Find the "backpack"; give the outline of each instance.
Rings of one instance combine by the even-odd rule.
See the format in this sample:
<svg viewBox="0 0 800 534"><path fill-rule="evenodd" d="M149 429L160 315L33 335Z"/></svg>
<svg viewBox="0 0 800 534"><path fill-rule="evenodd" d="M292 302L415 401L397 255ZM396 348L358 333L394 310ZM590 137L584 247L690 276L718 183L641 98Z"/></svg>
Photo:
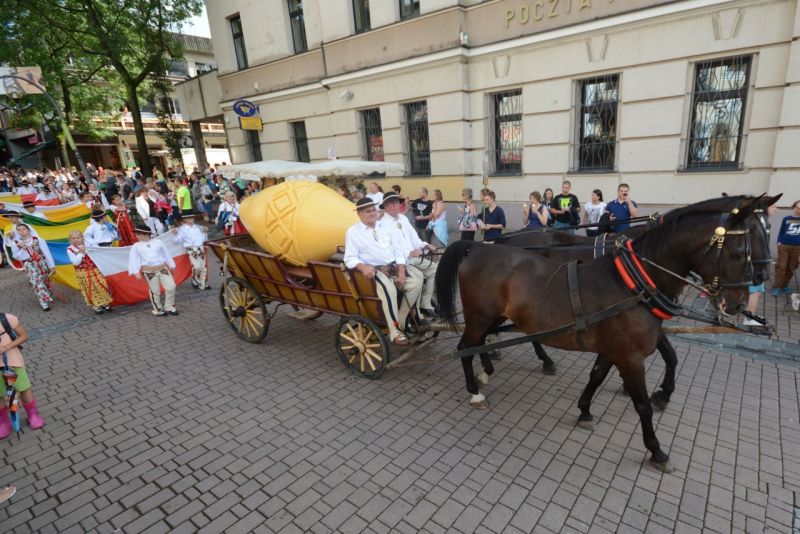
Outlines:
<svg viewBox="0 0 800 534"><path fill-rule="evenodd" d="M5 332L2 333L8 333L12 341L16 340L18 336L16 333L11 327L10 323L7 318L5 313L0 312L0 324ZM21 345L17 348L22 349Z"/></svg>

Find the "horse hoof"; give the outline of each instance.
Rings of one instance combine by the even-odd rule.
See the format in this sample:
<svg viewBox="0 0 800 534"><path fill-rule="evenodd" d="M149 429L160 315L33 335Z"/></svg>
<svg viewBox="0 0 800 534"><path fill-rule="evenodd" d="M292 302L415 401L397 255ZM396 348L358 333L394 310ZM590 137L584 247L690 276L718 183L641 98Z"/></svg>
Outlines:
<svg viewBox="0 0 800 534"><path fill-rule="evenodd" d="M673 473L675 469L669 461L658 463L651 460L650 462L653 467L662 473L669 474Z"/></svg>
<svg viewBox="0 0 800 534"><path fill-rule="evenodd" d="M474 409L480 411L482 411L488 409L488 402L485 400L480 400L482 401L470 402L470 406Z"/></svg>
<svg viewBox="0 0 800 534"><path fill-rule="evenodd" d="M654 393L650 398L653 408L658 411L664 411L667 407L668 401L663 398L658 393Z"/></svg>
<svg viewBox="0 0 800 534"><path fill-rule="evenodd" d="M552 365L543 365L542 369L544 374L547 375L555 375L557 371L556 368L555 364L550 364Z"/></svg>
<svg viewBox="0 0 800 534"><path fill-rule="evenodd" d="M594 431L596 428L596 423L592 420L581 420L579 419L576 424L577 427L590 431Z"/></svg>

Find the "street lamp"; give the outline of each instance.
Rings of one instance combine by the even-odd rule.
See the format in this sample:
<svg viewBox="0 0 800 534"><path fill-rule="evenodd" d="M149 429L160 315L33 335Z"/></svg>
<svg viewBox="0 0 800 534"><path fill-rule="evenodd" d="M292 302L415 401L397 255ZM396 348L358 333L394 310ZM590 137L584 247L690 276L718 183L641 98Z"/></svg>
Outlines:
<svg viewBox="0 0 800 534"><path fill-rule="evenodd" d="M61 110L56 101L48 94L43 86L32 80L25 77L14 74L2 74L0 77L4 84L12 79L24 82L37 88L46 97L52 108L55 116L58 117L64 137L72 151L80 169L85 174L86 172L86 166L81 155L78 150L70 131L69 127ZM25 109L24 107L14 107L6 104L6 108L19 112ZM15 84L20 88L19 84Z"/></svg>

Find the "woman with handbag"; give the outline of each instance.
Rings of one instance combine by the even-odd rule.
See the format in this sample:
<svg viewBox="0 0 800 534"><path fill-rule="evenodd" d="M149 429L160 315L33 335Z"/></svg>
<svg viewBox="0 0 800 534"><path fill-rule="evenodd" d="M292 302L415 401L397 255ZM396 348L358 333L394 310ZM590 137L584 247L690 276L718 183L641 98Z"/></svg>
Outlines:
<svg viewBox="0 0 800 534"><path fill-rule="evenodd" d="M231 190L225 194L223 201L220 205L216 220L216 228L224 231L225 236L229 236L248 232L239 220L239 203L236 199L236 196Z"/></svg>
<svg viewBox="0 0 800 534"><path fill-rule="evenodd" d="M471 188L466 188L462 190L462 198L464 205L459 208L459 229L461 232L461 240L467 240L474 241L475 233L478 229L477 222L477 208L473 198L473 192Z"/></svg>

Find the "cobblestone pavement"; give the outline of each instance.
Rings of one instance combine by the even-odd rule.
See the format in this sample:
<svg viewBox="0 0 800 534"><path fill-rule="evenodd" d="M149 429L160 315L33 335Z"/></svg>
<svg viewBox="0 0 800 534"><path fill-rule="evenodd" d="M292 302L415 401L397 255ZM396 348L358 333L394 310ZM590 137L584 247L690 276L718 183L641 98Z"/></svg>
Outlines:
<svg viewBox="0 0 800 534"><path fill-rule="evenodd" d="M559 366L557 376L546 376L525 348L507 350L488 389L489 411L470 410L458 362L390 370L375 382L354 378L339 362L333 350L333 317L303 324L279 311L262 346L239 341L221 319L216 293L179 288L180 317L153 318L143 305L96 318L83 307L77 294L64 290L70 302L56 303L49 315L38 311L20 273L0 271L1 306L19 314L35 334L24 350L46 426L1 443L0 484L13 483L20 489L11 501L0 505L0 532L33 532L385 532L787 532L800 527L800 435L798 396L800 377L796 363L757 360L678 338L674 339L680 360L676 392L668 409L655 417L657 434L677 470L665 476L648 466L637 418L615 375L602 387L593 404L599 427L593 432L576 428L576 401L594 359L590 355L552 351ZM648 385L655 388L664 369L660 358L649 358ZM455 345L443 339L442 350Z"/></svg>

